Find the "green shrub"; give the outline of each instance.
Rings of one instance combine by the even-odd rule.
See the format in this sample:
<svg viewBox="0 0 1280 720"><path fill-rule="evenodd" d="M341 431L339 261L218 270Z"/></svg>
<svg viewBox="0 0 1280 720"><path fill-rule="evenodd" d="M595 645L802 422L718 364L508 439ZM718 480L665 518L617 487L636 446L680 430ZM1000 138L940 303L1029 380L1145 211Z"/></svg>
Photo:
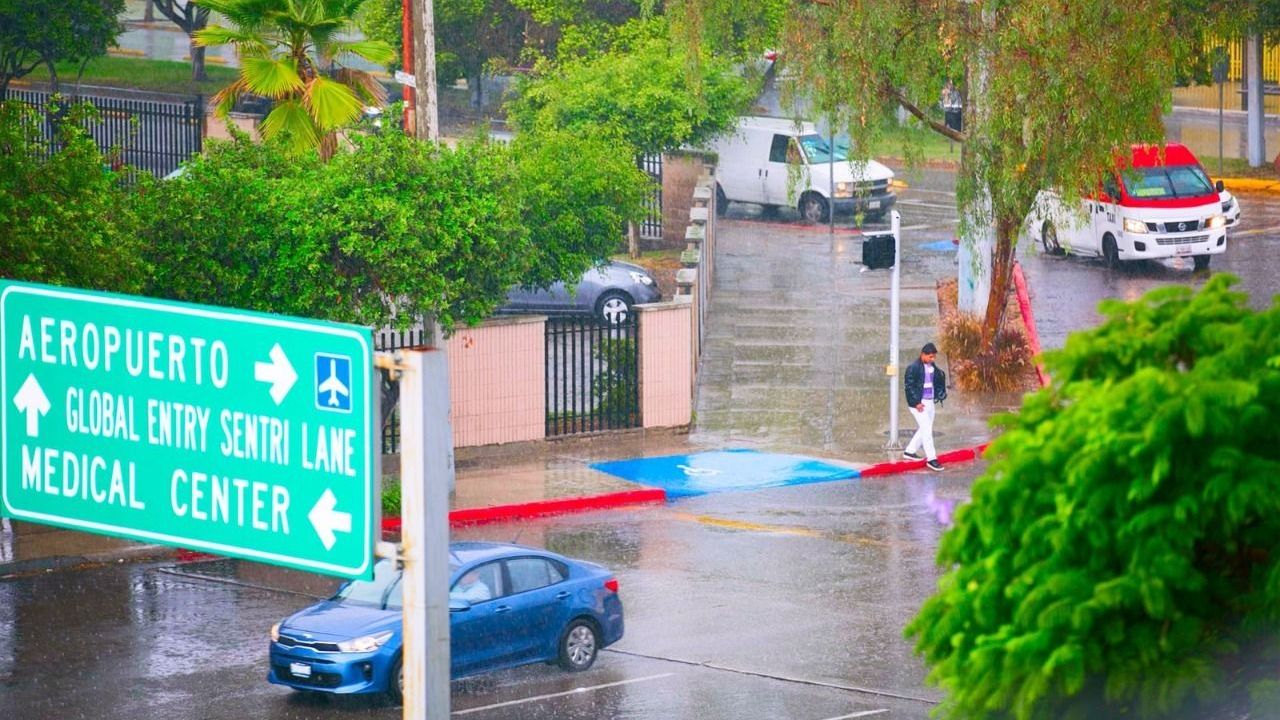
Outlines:
<svg viewBox="0 0 1280 720"><path fill-rule="evenodd" d="M1246 693L1232 667L1254 667L1257 657L1245 649L1275 645L1280 596L1280 301L1260 313L1250 310L1229 276L1215 275L1198 294L1183 286L1159 289L1132 303L1105 301L1100 308L1106 319L1097 329L1071 335L1063 349L1044 355L1054 385L1025 398L1021 411L996 420L1003 432L988 452L990 463L940 544L938 560L948 571L906 631L931 667L930 679L949 693L940 714L967 718L1192 717L1221 692ZM1275 659L1254 672L1275 676Z"/></svg>

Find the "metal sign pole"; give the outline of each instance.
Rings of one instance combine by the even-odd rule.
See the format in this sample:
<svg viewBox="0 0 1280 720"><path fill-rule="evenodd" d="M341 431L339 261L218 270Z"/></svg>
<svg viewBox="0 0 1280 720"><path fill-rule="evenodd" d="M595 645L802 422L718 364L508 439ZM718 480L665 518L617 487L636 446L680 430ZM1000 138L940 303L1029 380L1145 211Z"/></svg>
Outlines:
<svg viewBox="0 0 1280 720"><path fill-rule="evenodd" d="M900 213L894 209L891 213L891 229L894 245L894 262L891 272L890 356L887 371L889 383L890 406L888 450L900 448L899 429L899 403L898 380L900 309L900 266L902 258L902 251L900 235Z"/></svg>
<svg viewBox="0 0 1280 720"><path fill-rule="evenodd" d="M403 351L404 373L401 380L400 406L402 429L402 493L403 625L404 720L447 720L450 716L450 646L448 592L448 552L449 534L447 516L453 459L447 356L443 348Z"/></svg>

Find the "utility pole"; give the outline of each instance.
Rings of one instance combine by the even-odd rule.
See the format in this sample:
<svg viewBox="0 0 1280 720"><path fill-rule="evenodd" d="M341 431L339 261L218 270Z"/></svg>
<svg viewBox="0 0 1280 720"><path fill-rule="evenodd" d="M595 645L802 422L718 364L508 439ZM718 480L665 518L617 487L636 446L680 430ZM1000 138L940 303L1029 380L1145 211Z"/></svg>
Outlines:
<svg viewBox="0 0 1280 720"><path fill-rule="evenodd" d="M1250 167L1260 167L1266 163L1265 154L1265 121L1263 77L1262 72L1263 39L1260 33L1250 32L1246 42L1246 49L1244 61L1247 71L1247 159Z"/></svg>
<svg viewBox="0 0 1280 720"><path fill-rule="evenodd" d="M410 73L414 71L413 11L411 5L411 0L402 0L402 68L405 73ZM412 123L414 115L413 110L415 104L414 97L414 86L405 83L402 88L402 97L404 104L402 126L407 134L413 134L417 128Z"/></svg>
<svg viewBox="0 0 1280 720"><path fill-rule="evenodd" d="M415 80L414 105L415 137L434 142L439 139L435 54L433 0L406 0L412 5L413 43L413 72Z"/></svg>

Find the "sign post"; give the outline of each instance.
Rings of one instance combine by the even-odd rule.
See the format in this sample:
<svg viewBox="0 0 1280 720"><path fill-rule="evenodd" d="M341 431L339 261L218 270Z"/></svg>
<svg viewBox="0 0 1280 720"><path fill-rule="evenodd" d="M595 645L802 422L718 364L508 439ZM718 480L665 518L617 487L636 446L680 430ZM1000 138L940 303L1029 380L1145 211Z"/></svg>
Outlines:
<svg viewBox="0 0 1280 720"><path fill-rule="evenodd" d="M407 720L447 720L450 715L450 615L448 593L449 570L448 565L449 532L447 514L453 466L453 441L449 415L450 407L447 355L443 348L402 351L401 399L402 446L401 465L404 647L403 651L404 697L403 717Z"/></svg>
<svg viewBox="0 0 1280 720"><path fill-rule="evenodd" d="M198 550L348 578L370 577L379 507L371 337L367 328L211 307L21 283L0 283L0 511L17 519Z"/></svg>

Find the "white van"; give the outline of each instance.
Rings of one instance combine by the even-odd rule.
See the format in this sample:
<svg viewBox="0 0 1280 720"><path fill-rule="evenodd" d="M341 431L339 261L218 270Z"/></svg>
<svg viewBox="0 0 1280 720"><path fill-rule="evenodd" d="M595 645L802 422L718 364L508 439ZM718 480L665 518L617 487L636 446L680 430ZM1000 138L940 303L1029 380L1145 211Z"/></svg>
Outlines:
<svg viewBox="0 0 1280 720"><path fill-rule="evenodd" d="M1107 265L1114 268L1127 261L1181 257L1191 258L1197 271L1208 269L1211 257L1226 252L1227 205L1222 201L1222 182L1212 183L1193 153L1183 145L1170 142L1162 147L1135 144L1128 155L1118 158L1116 169L1104 177L1097 191L1082 199L1080 208L1073 212L1056 193L1042 192L1027 222L1028 233L1047 253L1095 256L1103 258Z"/></svg>
<svg viewBox="0 0 1280 720"><path fill-rule="evenodd" d="M796 207L805 221L812 223L825 222L833 204L837 212L862 211L870 222L878 220L895 204L896 197L889 187L895 174L879 162L856 163L847 160L847 148L837 140L834 159L834 185L829 174L832 160L829 139L819 134L813 123L781 118L745 117L740 119L735 131L714 141L708 149L719 155L716 169L718 212L724 213L729 202L748 202L768 207L787 206Z"/></svg>

